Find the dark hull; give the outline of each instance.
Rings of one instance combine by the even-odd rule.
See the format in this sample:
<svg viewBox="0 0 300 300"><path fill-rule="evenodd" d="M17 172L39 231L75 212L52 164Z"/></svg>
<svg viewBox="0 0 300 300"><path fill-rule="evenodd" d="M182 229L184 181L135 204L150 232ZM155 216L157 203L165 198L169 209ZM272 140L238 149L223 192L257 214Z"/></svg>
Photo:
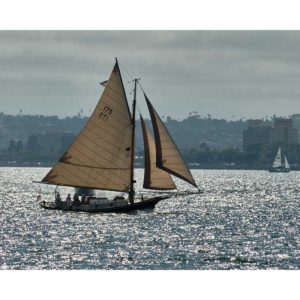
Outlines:
<svg viewBox="0 0 300 300"><path fill-rule="evenodd" d="M270 171L268 172L277 173L287 173L291 170L284 168L272 168L268 170Z"/></svg>
<svg viewBox="0 0 300 300"><path fill-rule="evenodd" d="M172 197L170 196L158 196L151 198L132 204L128 204L120 206L114 206L103 208L99 208L96 206L86 206L82 205L76 206L69 206L63 205L57 206L52 202L41 202L40 205L42 208L52 210L58 210L78 212L99 213L117 213L128 212L136 210L138 210L153 209L158 202L165 199Z"/></svg>

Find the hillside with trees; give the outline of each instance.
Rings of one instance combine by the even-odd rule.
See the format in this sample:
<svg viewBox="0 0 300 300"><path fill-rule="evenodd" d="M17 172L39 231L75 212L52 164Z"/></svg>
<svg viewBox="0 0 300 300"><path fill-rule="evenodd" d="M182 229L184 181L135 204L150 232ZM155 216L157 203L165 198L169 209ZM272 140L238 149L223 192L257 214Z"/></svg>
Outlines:
<svg viewBox="0 0 300 300"><path fill-rule="evenodd" d="M243 132L247 127L247 121L242 119L236 120L229 120L212 118L210 114L202 118L197 112L193 112L187 117L181 120L174 119L169 116L162 118L184 157L191 167L200 168L267 168L272 160L276 151L276 145L262 150L259 145L255 146L247 152L242 152ZM88 118L79 114L73 117L59 118L55 116L33 115L7 115L0 112L0 165L51 165L57 161L86 123ZM137 166L143 166L143 144L141 126L137 119L136 144ZM291 145L290 153L292 153L291 164L300 165L299 145ZM147 126L151 128L150 120L145 120Z"/></svg>

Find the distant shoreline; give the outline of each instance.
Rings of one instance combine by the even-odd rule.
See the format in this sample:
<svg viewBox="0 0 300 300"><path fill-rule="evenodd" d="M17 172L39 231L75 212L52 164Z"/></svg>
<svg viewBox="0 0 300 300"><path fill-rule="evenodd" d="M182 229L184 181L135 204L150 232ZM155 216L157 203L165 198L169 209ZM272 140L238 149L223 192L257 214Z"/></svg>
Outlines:
<svg viewBox="0 0 300 300"><path fill-rule="evenodd" d="M268 168L262 167L256 167L236 166L191 166L190 164L189 168L192 170L249 170L264 171L262 170L268 171ZM0 167L22 168L27 168L25 167L32 168L50 168L54 166L54 163L6 163L0 162ZM300 169L300 168L293 168L292 166L291 171L299 171ZM138 169L143 169L143 167L139 165L134 168Z"/></svg>

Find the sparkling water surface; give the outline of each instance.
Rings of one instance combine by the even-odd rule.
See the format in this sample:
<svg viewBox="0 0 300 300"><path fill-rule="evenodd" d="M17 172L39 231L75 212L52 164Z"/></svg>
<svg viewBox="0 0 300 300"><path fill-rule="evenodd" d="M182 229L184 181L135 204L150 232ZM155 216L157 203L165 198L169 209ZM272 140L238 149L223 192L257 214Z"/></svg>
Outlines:
<svg viewBox="0 0 300 300"><path fill-rule="evenodd" d="M199 187L204 190L203 194L180 196L162 201L152 210L118 214L94 214L44 210L40 208L36 200L40 191L44 201L53 199L55 186L32 183L42 179L49 169L45 168L0 168L0 201L1 212L0 269L95 269L170 270L187 269L191 270L216 269L300 269L299 213L300 201L300 172L292 172L285 174L276 174L265 171L193 170L193 174ZM138 186L142 185L143 170L136 170ZM193 190L186 183L175 181L181 190ZM65 195L73 189L59 187L60 194Z"/></svg>

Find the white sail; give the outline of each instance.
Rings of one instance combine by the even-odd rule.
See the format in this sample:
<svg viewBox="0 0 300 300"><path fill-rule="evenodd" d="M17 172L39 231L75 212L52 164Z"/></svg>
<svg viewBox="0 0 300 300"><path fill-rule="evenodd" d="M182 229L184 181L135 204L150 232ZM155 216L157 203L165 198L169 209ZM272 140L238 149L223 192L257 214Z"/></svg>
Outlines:
<svg viewBox="0 0 300 300"><path fill-rule="evenodd" d="M156 167L156 148L154 139L146 126L144 121L142 117L140 116L143 134L144 142L144 158L145 162L144 181L143 187L147 189L167 190L176 189L176 187L170 174Z"/></svg>
<svg viewBox="0 0 300 300"><path fill-rule="evenodd" d="M173 175L186 181L194 186L198 188L191 173L183 159L175 143L169 133L167 129L145 94L144 95L146 100L152 123L154 132L156 148L157 167L164 170Z"/></svg>
<svg viewBox="0 0 300 300"><path fill-rule="evenodd" d="M286 156L284 154L284 167L287 169L291 168L290 167Z"/></svg>
<svg viewBox="0 0 300 300"><path fill-rule="evenodd" d="M281 149L279 146L279 148L276 155L272 166L273 168L277 168L281 166L282 166L281 157Z"/></svg>
<svg viewBox="0 0 300 300"><path fill-rule="evenodd" d="M89 188L128 192L130 184L131 152L131 117L118 64L117 61L100 99L93 113L83 129L55 166L50 171L41 182L59 185Z"/></svg>

